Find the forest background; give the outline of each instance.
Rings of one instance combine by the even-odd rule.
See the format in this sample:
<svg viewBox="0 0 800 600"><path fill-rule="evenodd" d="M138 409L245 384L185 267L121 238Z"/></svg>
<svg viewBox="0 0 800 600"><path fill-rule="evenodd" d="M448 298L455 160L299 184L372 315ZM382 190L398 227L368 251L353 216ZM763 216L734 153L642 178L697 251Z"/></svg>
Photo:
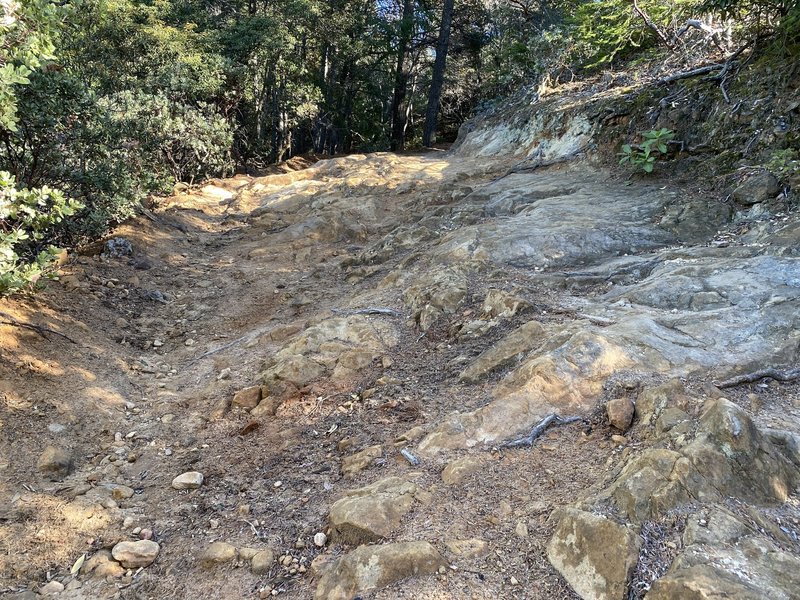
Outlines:
<svg viewBox="0 0 800 600"><path fill-rule="evenodd" d="M742 51L795 65L800 55L800 6L787 0L423 0L0 0L0 294L28 289L52 273L61 246L74 245L104 235L110 227L131 216L149 197L170 192L177 183L258 170L298 155L418 149L454 139L462 122L525 86L556 86L578 78L626 70L633 79L669 61L672 69L684 69Z"/></svg>

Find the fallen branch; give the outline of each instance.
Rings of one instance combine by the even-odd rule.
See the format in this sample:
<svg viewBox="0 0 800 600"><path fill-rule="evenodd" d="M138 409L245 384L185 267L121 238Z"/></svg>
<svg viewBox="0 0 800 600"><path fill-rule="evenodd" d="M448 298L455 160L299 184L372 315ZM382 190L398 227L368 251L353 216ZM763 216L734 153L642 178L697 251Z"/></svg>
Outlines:
<svg viewBox="0 0 800 600"><path fill-rule="evenodd" d="M0 321L0 324L23 328L33 331L46 340L50 341L46 334L49 333L59 336L78 346L78 342L64 334L44 326L37 325L20 321L5 312L0 312L0 316L8 320Z"/></svg>
<svg viewBox="0 0 800 600"><path fill-rule="evenodd" d="M733 377L721 382L715 382L716 387L721 389L733 387L746 383L753 383L764 378L771 378L783 382L788 382L800 379L800 368L796 368L782 371L775 368L770 367L753 372Z"/></svg>
<svg viewBox="0 0 800 600"><path fill-rule="evenodd" d="M353 315L381 315L397 317L403 317L402 313L396 310L390 308L372 307L349 310L332 308L331 311L336 314Z"/></svg>
<svg viewBox="0 0 800 600"><path fill-rule="evenodd" d="M646 25L648 27L652 30L667 48L671 50L673 49L673 45L667 38L665 34L661 29L647 14L644 10L639 7L637 0L633 0L633 7L635 12L642 18Z"/></svg>
<svg viewBox="0 0 800 600"><path fill-rule="evenodd" d="M583 418L579 416L565 417L561 417L554 413L544 418L534 427L529 435L524 437L500 444L499 448L507 448L528 447L532 446L533 442L552 424L566 424L579 421Z"/></svg>
<svg viewBox="0 0 800 600"><path fill-rule="evenodd" d="M714 64L675 74L661 79L656 82L659 85L670 83L680 80L697 76L710 73L714 71L721 70L725 67L725 63L718 64Z"/></svg>

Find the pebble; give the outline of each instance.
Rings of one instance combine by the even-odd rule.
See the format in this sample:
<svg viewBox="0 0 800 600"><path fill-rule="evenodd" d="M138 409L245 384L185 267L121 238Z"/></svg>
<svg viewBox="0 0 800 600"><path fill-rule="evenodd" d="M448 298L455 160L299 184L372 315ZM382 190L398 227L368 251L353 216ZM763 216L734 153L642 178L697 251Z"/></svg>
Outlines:
<svg viewBox="0 0 800 600"><path fill-rule="evenodd" d="M615 434L611 436L612 441L618 444L626 444L628 440L625 436L623 436Z"/></svg>
<svg viewBox="0 0 800 600"><path fill-rule="evenodd" d="M172 487L177 490L194 489L200 488L204 480L202 473L195 471L190 471L177 476L172 482Z"/></svg>
<svg viewBox="0 0 800 600"><path fill-rule="evenodd" d="M152 539L153 535L153 531L149 528L145 528L140 531L139 535L140 539L144 540L148 540Z"/></svg>
<svg viewBox="0 0 800 600"><path fill-rule="evenodd" d="M194 346L196 342L193 339L189 338L184 342L185 346L189 347Z"/></svg>
<svg viewBox="0 0 800 600"><path fill-rule="evenodd" d="M515 585L515 586L519 584L519 581L513 576L511 576L510 581L511 585Z"/></svg>
<svg viewBox="0 0 800 600"><path fill-rule="evenodd" d="M212 543L204 552L200 559L201 564L207 568L235 560L238 554L237 548L227 543L218 541Z"/></svg>
<svg viewBox="0 0 800 600"><path fill-rule="evenodd" d="M153 347L157 347L155 348L161 347L164 345L163 341L159 339L155 339L153 342Z"/></svg>
<svg viewBox="0 0 800 600"><path fill-rule="evenodd" d="M131 527L135 521L133 517L131 516L126 516L123 521L123 525L122 525L124 529L127 529Z"/></svg>
<svg viewBox="0 0 800 600"><path fill-rule="evenodd" d="M314 544L318 547L324 547L327 542L327 536L324 532L319 532L314 535Z"/></svg>
<svg viewBox="0 0 800 600"><path fill-rule="evenodd" d="M48 431L52 433L57 434L61 433L67 428L63 425L58 423L53 423L48 426Z"/></svg>

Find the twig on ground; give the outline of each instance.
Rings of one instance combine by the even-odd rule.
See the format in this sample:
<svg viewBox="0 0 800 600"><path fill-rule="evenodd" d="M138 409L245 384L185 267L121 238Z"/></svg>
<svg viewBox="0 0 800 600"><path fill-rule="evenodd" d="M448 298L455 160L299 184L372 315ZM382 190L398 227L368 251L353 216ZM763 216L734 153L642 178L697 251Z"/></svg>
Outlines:
<svg viewBox="0 0 800 600"><path fill-rule="evenodd" d="M746 383L752 383L764 378L771 378L783 382L788 382L800 379L800 368L781 370L771 367L733 377L721 382L715 382L716 387L721 389L733 387Z"/></svg>
<svg viewBox="0 0 800 600"><path fill-rule="evenodd" d="M0 321L0 324L28 329L36 333L46 340L50 341L46 334L48 333L56 335L61 337L73 344L79 345L77 341L66 335L45 326L36 325L31 323L23 322L16 319L12 316L4 312L0 312L0 316L7 320Z"/></svg>
<svg viewBox="0 0 800 600"><path fill-rule="evenodd" d="M544 418L534 427L529 435L502 444L498 447L502 449L508 448L527 447L531 447L533 443L551 424L566 424L576 422L582 420L581 416L561 417L554 413Z"/></svg>
<svg viewBox="0 0 800 600"><path fill-rule="evenodd" d="M637 0L633 0L633 7L635 12L642 18L648 28L655 32L657 36L668 49L673 50L673 44L668 39L665 34L661 29L647 14L638 4Z"/></svg>

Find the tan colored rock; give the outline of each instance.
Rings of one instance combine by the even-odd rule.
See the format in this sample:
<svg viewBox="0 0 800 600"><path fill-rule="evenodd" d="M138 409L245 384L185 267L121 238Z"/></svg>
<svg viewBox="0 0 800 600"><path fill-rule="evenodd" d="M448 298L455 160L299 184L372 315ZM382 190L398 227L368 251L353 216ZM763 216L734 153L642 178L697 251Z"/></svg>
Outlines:
<svg viewBox="0 0 800 600"><path fill-rule="evenodd" d="M101 549L86 560L80 569L80 573L103 579L107 577L117 578L122 576L126 571L118 562L113 559L111 550Z"/></svg>
<svg viewBox="0 0 800 600"><path fill-rule="evenodd" d="M538 321L529 321L480 354L477 359L462 372L459 377L464 382L475 382L494 370L510 364L516 358L541 345L545 339L545 329Z"/></svg>
<svg viewBox="0 0 800 600"><path fill-rule="evenodd" d="M347 478L352 478L371 465L374 460L383 456L383 450L381 445L376 445L367 448L359 452L344 458L342 462L342 473Z"/></svg>
<svg viewBox="0 0 800 600"><path fill-rule="evenodd" d="M237 549L233 545L223 542L216 541L209 545L202 554L199 560L201 565L206 568L211 568L229 562L236 560L238 553Z"/></svg>
<svg viewBox="0 0 800 600"><path fill-rule="evenodd" d="M268 573L274 562L274 554L270 548L259 552L252 557L251 566L251 571L257 575L262 575Z"/></svg>
<svg viewBox="0 0 800 600"><path fill-rule="evenodd" d="M262 398L262 391L260 386L253 386L237 391L232 400L232 405L247 410L253 409L258 405Z"/></svg>
<svg viewBox="0 0 800 600"><path fill-rule="evenodd" d="M262 550L254 548L249 547L239 548L239 558L244 561L250 561L257 554Z"/></svg>
<svg viewBox="0 0 800 600"><path fill-rule="evenodd" d="M553 566L561 573L573 589L585 600L624 600L627 596L627 583L637 563L641 541L636 532L607 518L575 509L566 509L547 548L548 558Z"/></svg>
<svg viewBox="0 0 800 600"><path fill-rule="evenodd" d="M446 466L442 472L442 480L447 485L457 485L473 474L479 471L484 462L478 457L469 456L457 459L452 461Z"/></svg>
<svg viewBox="0 0 800 600"><path fill-rule="evenodd" d="M382 589L397 581L410 577L417 577L436 574L440 567L446 566L446 562L436 549L429 542L407 542L373 546L362 546L339 558L321 566L322 575L317 586L314 596L314 600L351 600L358 595Z"/></svg>
<svg viewBox="0 0 800 600"><path fill-rule="evenodd" d="M631 426L633 420L635 407L629 398L617 398L609 401L606 405L607 416L610 424L617 429L624 432Z"/></svg>
<svg viewBox="0 0 800 600"><path fill-rule="evenodd" d="M483 313L492 318L509 318L514 316L522 310L531 306L526 300L503 290L492 289L488 291L482 307Z"/></svg>
<svg viewBox="0 0 800 600"><path fill-rule="evenodd" d="M160 550L159 544L151 540L140 540L138 541L126 541L117 543L111 551L113 558L126 568L134 568L145 567L153 563L158 555Z"/></svg>
<svg viewBox="0 0 800 600"><path fill-rule="evenodd" d="M255 418L262 418L270 416L274 416L280 403L279 403L278 399L272 396L267 395L262 397L262 398L258 405L250 411L251 416Z"/></svg>
<svg viewBox="0 0 800 600"><path fill-rule="evenodd" d="M337 542L348 543L366 543L388 537L399 528L401 520L413 507L415 496L420 490L416 485L394 476L379 481L368 486L350 491L332 505L329 516L331 528L332 539Z"/></svg>

